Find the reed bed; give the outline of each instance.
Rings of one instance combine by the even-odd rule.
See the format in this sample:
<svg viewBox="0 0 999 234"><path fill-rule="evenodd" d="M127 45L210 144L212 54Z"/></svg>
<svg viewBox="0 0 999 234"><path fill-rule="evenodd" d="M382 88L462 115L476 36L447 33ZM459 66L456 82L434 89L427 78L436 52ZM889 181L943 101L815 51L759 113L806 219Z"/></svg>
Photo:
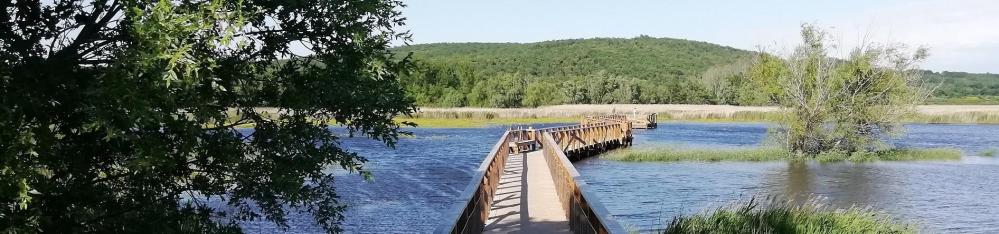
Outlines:
<svg viewBox="0 0 999 234"><path fill-rule="evenodd" d="M590 115L621 114L641 114L658 113L660 121L675 120L679 121L738 122L776 122L785 115L778 107L758 106L659 104L588 104L586 105L562 105L533 108L423 108L412 116L412 119L517 119L524 121L535 119L555 118L566 119L579 118ZM924 105L917 108L917 113L902 120L912 123L999 123L999 105Z"/></svg>
<svg viewBox="0 0 999 234"><path fill-rule="evenodd" d="M987 157L994 157L998 154L997 153L998 150L994 148L990 148L979 153L980 156Z"/></svg>
<svg viewBox="0 0 999 234"><path fill-rule="evenodd" d="M611 160L637 162L661 162L684 161L718 162L721 161L750 161L754 162L765 161L776 161L789 160L793 158L786 150L774 147L746 148L720 149L680 149L673 147L665 147L660 147L640 149L625 149L613 151L603 157Z"/></svg>
<svg viewBox="0 0 999 234"><path fill-rule="evenodd" d="M766 199L762 202L754 198L747 202L734 204L701 214L690 216L677 216L660 232L666 234L699 233L850 233L917 233L916 228L912 225L895 222L888 217L864 208L835 209L821 204L813 199L805 203L801 203L773 198Z"/></svg>

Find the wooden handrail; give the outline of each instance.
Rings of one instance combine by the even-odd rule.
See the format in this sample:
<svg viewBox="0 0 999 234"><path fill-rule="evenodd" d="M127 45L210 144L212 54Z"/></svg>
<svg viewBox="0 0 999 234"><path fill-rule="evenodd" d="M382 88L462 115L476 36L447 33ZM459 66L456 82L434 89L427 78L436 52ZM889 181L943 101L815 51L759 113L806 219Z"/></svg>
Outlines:
<svg viewBox="0 0 999 234"><path fill-rule="evenodd" d="M622 116L604 118L596 117L590 120L584 119L583 124L539 129L512 129L505 132L478 168L472 178L473 183L467 186L458 197L458 201L446 215L453 218L439 228L435 233L481 233L485 226L496 190L508 156L511 152L508 146L510 142L534 141L541 146L553 178L559 198L569 222L571 230L576 233L627 233L622 228L590 192L586 192L586 184L572 165L568 153L585 150L604 149L609 146L617 146L631 144L631 121L621 121Z"/></svg>
<svg viewBox="0 0 999 234"><path fill-rule="evenodd" d="M519 131L506 131L474 173L472 179L475 183L470 183L458 197L457 200L462 202L456 203L446 215L446 217L455 217L455 219L448 220L446 224L436 231L436 233L481 233L485 227L485 223L488 218L488 213L501 175L504 168L509 150L506 143L510 142L512 133Z"/></svg>
<svg viewBox="0 0 999 234"><path fill-rule="evenodd" d="M542 149L555 184L556 191L564 211L569 221L570 229L575 233L593 233L597 234L614 233L628 233L625 229L615 220L601 203L596 200L596 196L586 190L588 186L575 169L571 162L555 141L551 133L543 133L541 139Z"/></svg>

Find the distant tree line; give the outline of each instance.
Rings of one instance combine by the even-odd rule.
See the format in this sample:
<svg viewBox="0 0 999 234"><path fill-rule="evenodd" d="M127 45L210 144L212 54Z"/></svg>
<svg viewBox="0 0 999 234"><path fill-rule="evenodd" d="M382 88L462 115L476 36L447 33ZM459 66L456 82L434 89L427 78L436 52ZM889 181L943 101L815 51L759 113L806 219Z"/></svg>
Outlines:
<svg viewBox="0 0 999 234"><path fill-rule="evenodd" d="M519 73L504 73L492 75L483 75L466 66L451 66L447 64L433 64L423 63L417 71L402 79L407 89L418 105L451 107L460 106L503 107L531 107L562 104L671 103L695 103L734 104L735 97L724 91L716 91L709 88L732 89L729 84L708 86L694 83L694 79L679 77L664 78L667 82L662 83L601 71L583 75L553 76L526 75ZM725 77L717 80L724 83L731 79Z"/></svg>
<svg viewBox="0 0 999 234"><path fill-rule="evenodd" d="M393 49L397 53L412 54L418 67L400 80L410 96L421 106L448 107L468 106L485 107L530 107L563 104L611 104L630 103L762 105L767 103L767 98L747 84L746 72L757 53L701 42L676 39L641 36L633 39L599 38L595 39L567 40L523 44L509 43L449 43L406 46ZM999 103L999 75L924 71L921 75L931 83L937 83L932 103Z"/></svg>

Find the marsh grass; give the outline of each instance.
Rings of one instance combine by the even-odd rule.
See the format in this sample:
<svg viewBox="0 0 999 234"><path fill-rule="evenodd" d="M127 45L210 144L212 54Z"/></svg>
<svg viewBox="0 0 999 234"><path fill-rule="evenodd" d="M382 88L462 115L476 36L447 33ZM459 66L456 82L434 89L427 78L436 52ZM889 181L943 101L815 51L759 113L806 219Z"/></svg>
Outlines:
<svg viewBox="0 0 999 234"><path fill-rule="evenodd" d="M990 148L979 153L980 156L989 157L995 157L997 153L997 149L993 148Z"/></svg>
<svg viewBox="0 0 999 234"><path fill-rule="evenodd" d="M715 149L679 149L675 147L655 147L657 148L633 149L624 149L610 152L605 158L610 160L640 162L659 162L682 161L700 161L707 162L730 161L775 161L788 160L792 159L791 155L781 148L771 147L749 148Z"/></svg>
<svg viewBox="0 0 999 234"><path fill-rule="evenodd" d="M660 121L728 122L777 122L786 115L776 107L746 106L665 104L596 104L584 105L562 105L531 108L423 108L411 117L415 119L510 119L516 120L556 118L579 120L583 116L615 113L620 114L631 114L632 110L636 110L641 113L658 113ZM913 123L999 123L999 105L925 105L917 107L917 113L903 118L902 122Z"/></svg>
<svg viewBox="0 0 999 234"><path fill-rule="evenodd" d="M766 199L762 202L754 198L747 202L735 204L719 208L699 215L675 217L671 222L661 233L671 234L688 233L916 233L916 229L911 225L893 222L889 217L883 216L868 209L857 208L841 209L834 209L823 205L813 199L808 202L800 203L773 198Z"/></svg>
<svg viewBox="0 0 999 234"><path fill-rule="evenodd" d="M745 161L750 162L773 161L795 161L814 160L820 162L840 162L844 161L857 162L888 161L951 160L959 160L962 154L960 150L945 148L921 149L894 149L868 152L862 151L849 154L839 151L831 151L818 154L813 157L799 154L788 153L784 148L774 147L740 148L722 149L680 149L676 147L655 147L657 148L633 149L624 149L611 152L603 158L612 160L636 162L664 162L687 161L713 162L728 161Z"/></svg>

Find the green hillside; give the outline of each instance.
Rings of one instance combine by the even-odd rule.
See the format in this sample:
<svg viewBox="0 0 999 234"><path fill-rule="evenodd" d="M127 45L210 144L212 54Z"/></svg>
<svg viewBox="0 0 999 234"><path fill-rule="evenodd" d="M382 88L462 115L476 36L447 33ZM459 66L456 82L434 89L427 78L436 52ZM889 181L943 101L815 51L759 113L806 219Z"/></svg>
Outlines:
<svg viewBox="0 0 999 234"><path fill-rule="evenodd" d="M743 90L741 77L755 53L720 45L689 40L641 36L629 39L615 38L575 39L528 43L442 43L413 45L394 48L395 53L413 55L419 66L413 74L403 77L403 82L411 96L422 106L461 106L514 107L565 104L656 103L719 104L747 105L761 104L760 97L754 97L752 90ZM983 104L999 102L999 75L927 71L924 77L942 83L937 90L933 103Z"/></svg>
<svg viewBox="0 0 999 234"><path fill-rule="evenodd" d="M752 52L704 42L666 38L639 37L632 39L608 38L562 40L520 44L516 43L454 43L426 44L400 47L395 50L403 53L412 52L416 58L428 62L466 65L484 74L519 73L524 75L543 76L586 75L602 71L637 78L654 80L661 78L701 74L710 67L752 57Z"/></svg>
<svg viewBox="0 0 999 234"><path fill-rule="evenodd" d="M999 74L954 72L943 72L927 72L922 76L934 83L939 84L934 93L935 97L928 101L933 104L999 104Z"/></svg>

